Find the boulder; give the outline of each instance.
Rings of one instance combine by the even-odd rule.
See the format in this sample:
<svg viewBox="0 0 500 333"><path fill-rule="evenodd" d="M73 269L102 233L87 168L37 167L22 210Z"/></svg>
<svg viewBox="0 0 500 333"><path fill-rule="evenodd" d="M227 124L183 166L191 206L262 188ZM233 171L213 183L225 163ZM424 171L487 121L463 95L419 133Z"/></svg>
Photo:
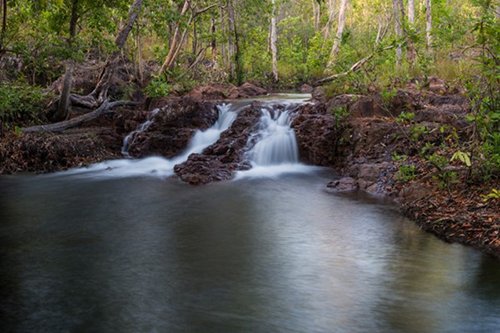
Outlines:
<svg viewBox="0 0 500 333"><path fill-rule="evenodd" d="M246 98L258 96L267 95L267 90L257 86L254 84L247 82L245 83L239 87L233 87L230 91L227 98L231 99Z"/></svg>
<svg viewBox="0 0 500 333"><path fill-rule="evenodd" d="M347 192L354 191L358 190L358 183L354 178L348 177L343 177L339 179L331 182L327 184L328 189L335 192Z"/></svg>
<svg viewBox="0 0 500 333"><path fill-rule="evenodd" d="M175 166L174 171L180 178L181 180L193 185L198 185L205 184L216 181L228 180L232 178L237 170L249 169L249 163L245 159L245 149L252 133L256 131L261 113L259 103L254 103L249 107L241 111L231 127L222 133L220 139L215 143L207 148L200 154L193 154L183 163Z"/></svg>

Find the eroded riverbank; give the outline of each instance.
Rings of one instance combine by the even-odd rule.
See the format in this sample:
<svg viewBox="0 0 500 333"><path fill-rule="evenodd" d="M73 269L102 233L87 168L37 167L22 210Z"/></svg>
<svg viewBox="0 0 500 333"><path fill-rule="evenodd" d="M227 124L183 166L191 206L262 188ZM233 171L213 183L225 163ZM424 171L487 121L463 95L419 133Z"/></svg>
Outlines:
<svg viewBox="0 0 500 333"><path fill-rule="evenodd" d="M336 170L339 177L328 184L330 191L363 191L395 200L402 208L404 212L426 230L445 240L469 245L499 257L500 247L499 205L498 200L483 201L483 196L493 188L499 188L498 175L494 176L490 182L463 181L470 171L458 163L449 163L446 170L440 170L430 161L430 157L448 160L452 151L443 147L451 140L459 140L468 136L470 130L465 119L468 112L467 100L459 94L440 95L431 91L400 90L389 101L376 94L369 96L341 95L329 100L316 92L314 104L300 105L289 111L293 114L292 126L296 135L301 161L313 165L327 166ZM124 137L146 120L151 112L123 109L94 121L86 127L57 134L38 133L8 134L1 141L2 172L9 173L22 171L49 172L120 157ZM217 121L216 99L227 95L212 87L195 90L190 96L152 102L150 108L159 111L146 131L138 133L128 148L128 153L135 157L158 155L169 159L181 154L196 131L209 128ZM245 156L247 144L257 130L263 103L246 103L231 127L221 135L220 140L174 169L180 178L192 184L202 184L234 178L237 172L251 167ZM454 175L458 181L444 183L443 172ZM405 119L402 115L412 114L413 118ZM277 103L275 107L283 109L283 104Z"/></svg>

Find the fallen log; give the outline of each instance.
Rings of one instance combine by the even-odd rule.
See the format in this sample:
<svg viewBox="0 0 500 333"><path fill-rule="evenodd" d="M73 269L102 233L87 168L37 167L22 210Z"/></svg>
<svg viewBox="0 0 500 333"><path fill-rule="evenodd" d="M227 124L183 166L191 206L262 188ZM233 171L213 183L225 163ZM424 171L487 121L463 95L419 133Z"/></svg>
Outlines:
<svg viewBox="0 0 500 333"><path fill-rule="evenodd" d="M22 132L26 133L31 132L61 132L67 129L73 128L97 118L100 116L110 112L114 108L121 106L129 106L136 105L140 104L136 102L124 101L120 101L110 102L106 99L97 109L93 111L71 119L51 124L44 125L40 125L24 128L23 127Z"/></svg>

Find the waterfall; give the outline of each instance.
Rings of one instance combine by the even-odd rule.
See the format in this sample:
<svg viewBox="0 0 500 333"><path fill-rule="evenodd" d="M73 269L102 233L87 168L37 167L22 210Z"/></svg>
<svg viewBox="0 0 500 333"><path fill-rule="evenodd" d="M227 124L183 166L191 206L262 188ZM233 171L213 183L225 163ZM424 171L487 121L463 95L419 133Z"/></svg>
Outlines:
<svg viewBox="0 0 500 333"><path fill-rule="evenodd" d="M249 154L252 164L260 166L273 165L289 163L298 163L298 147L294 131L291 127L291 117L287 110L283 111L273 110L272 112L264 108L262 111L263 114L260 120L260 129L258 134L259 140L252 149Z"/></svg>
<svg viewBox="0 0 500 333"><path fill-rule="evenodd" d="M178 156L171 159L167 159L160 157L149 157L141 159L133 159L129 158L116 160L107 161L95 164L85 168L72 169L57 174L72 175L89 178L106 178L140 176L151 176L164 178L174 174L173 170L174 166L187 160L190 155L194 153L201 153L204 149L217 141L222 133L231 126L233 122L236 118L238 109L233 109L230 104L222 104L217 106L218 112L218 119L213 126L205 130L197 130L188 145L185 151ZM128 149L133 140L138 133L146 131L154 121L154 117L160 110L156 109L148 115L148 119L135 130L125 137L121 153L128 157Z"/></svg>
<svg viewBox="0 0 500 333"><path fill-rule="evenodd" d="M247 157L253 167L250 170L240 171L236 174L236 179L251 178L276 177L283 174L300 173L306 173L315 170L317 168L299 163L299 153L298 146L294 130L291 126L292 120L290 112L297 104L285 104L285 110L278 109L275 104L271 103L261 110L262 114L260 120L258 132L249 140Z"/></svg>
<svg viewBox="0 0 500 333"><path fill-rule="evenodd" d="M195 133L188 146L185 152L176 158L175 157L176 163L174 164L179 164L185 161L192 153L201 153L204 149L217 141L222 133L223 132L230 127L236 118L237 112L231 110L231 104L222 104L217 106L218 110L218 119L213 126L203 131L199 130Z"/></svg>
<svg viewBox="0 0 500 333"><path fill-rule="evenodd" d="M126 157L130 157L129 153L128 152L130 144L131 144L137 135L138 134L147 130L151 125L154 121L154 118L156 115L161 110L158 108L150 112L147 117L146 121L139 125L136 130L135 130L131 132L124 138L123 143L121 150L122 155Z"/></svg>

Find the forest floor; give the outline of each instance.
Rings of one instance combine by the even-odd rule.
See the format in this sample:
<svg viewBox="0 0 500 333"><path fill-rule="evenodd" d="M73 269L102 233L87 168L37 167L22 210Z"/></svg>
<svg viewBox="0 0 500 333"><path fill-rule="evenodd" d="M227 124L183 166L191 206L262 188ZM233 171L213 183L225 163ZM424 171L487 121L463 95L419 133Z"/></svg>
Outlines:
<svg viewBox="0 0 500 333"><path fill-rule="evenodd" d="M390 198L399 204L406 215L415 221L420 227L444 240L469 245L500 258L500 203L498 199L485 200L485 196L493 189L500 189L499 174L482 176L457 160L450 161L451 157L471 134L471 126L465 119L470 110L467 99L460 92L447 90L439 85L418 90L413 86L395 90L389 97L379 93L364 96L342 95L327 99L320 89L314 92L315 104L310 104L299 110L294 125L302 158L308 163L332 167L341 176L328 184L329 192L360 191ZM131 149L135 157L157 154L169 157L181 151L196 128L208 128L213 120L213 101L231 98L242 98L261 94L265 92L250 85L242 88L215 85L193 90L186 98L156 99L134 108L120 108L80 127L59 133L23 133L9 131L0 136L0 174L27 172L41 173L57 171L121 157L120 151L124 137L146 119L149 109L166 106L178 111L179 117L161 117L149 136L139 137L135 150ZM202 157L195 165L206 163ZM219 150L216 157L225 160ZM231 172L224 172L224 176L231 177ZM236 136L243 131L234 131Z"/></svg>

